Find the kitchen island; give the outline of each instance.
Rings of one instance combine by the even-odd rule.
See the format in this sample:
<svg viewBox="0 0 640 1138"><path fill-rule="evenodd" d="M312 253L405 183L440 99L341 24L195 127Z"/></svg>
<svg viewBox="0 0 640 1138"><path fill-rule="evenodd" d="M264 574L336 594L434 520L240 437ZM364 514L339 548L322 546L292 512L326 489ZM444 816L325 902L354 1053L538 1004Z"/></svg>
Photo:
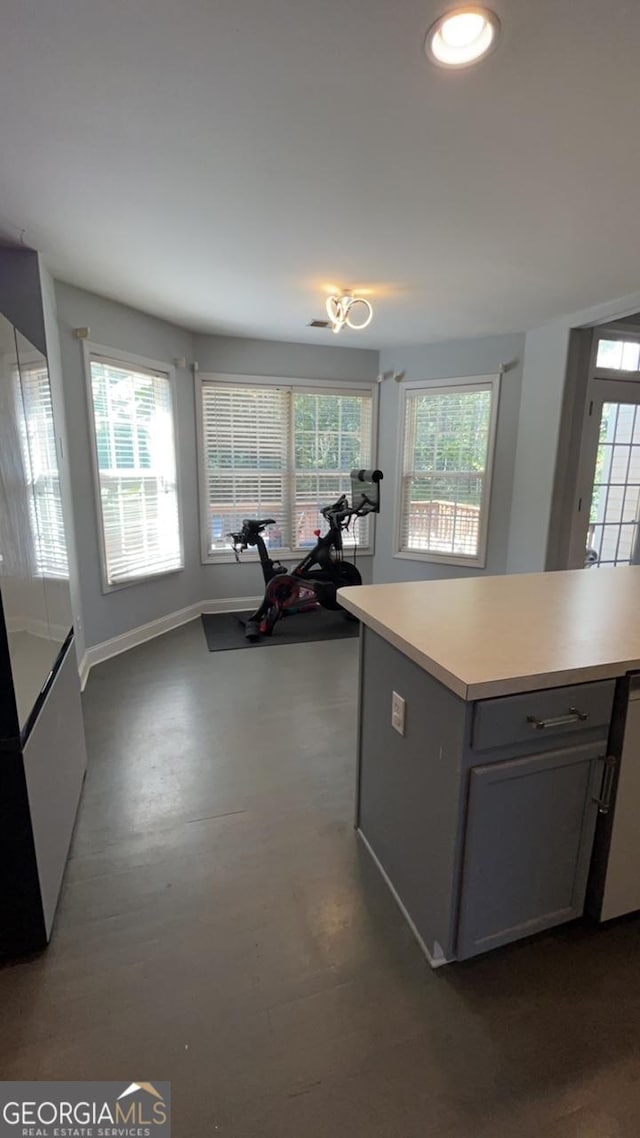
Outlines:
<svg viewBox="0 0 640 1138"><path fill-rule="evenodd" d="M586 909L596 917L618 915L607 910L608 864L617 846L624 848L623 888L616 880L617 896L627 897L625 912L640 907L635 881L640 881L640 841L630 844L628 830L636 813L628 809L625 834L615 836L616 795L640 793L637 775L640 759L624 740L632 672L640 669L640 567L365 586L340 590L340 602L362 621L356 825L433 966L467 958L580 916Z"/></svg>

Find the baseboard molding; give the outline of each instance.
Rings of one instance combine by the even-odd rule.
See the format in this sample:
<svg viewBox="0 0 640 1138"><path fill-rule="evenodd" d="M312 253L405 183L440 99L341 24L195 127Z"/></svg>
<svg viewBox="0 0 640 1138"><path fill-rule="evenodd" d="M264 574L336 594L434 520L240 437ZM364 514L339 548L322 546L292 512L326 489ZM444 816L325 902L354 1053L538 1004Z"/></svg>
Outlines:
<svg viewBox="0 0 640 1138"><path fill-rule="evenodd" d="M220 600L204 601L196 607L198 616L202 613L214 614L216 613L254 611L258 606L262 600L262 596L254 596L250 597L240 597Z"/></svg>
<svg viewBox="0 0 640 1138"><path fill-rule="evenodd" d="M16 633L23 632L35 637L54 641L56 643L63 644L69 631L69 626L49 624L47 620L28 617L14 616L5 620L8 633Z"/></svg>
<svg viewBox="0 0 640 1138"><path fill-rule="evenodd" d="M195 619L203 613L221 613L254 610L260 602L261 597L240 597L205 601L188 606L105 641L89 647L85 652L79 665L79 671L81 690L84 689L92 667Z"/></svg>
<svg viewBox="0 0 640 1138"><path fill-rule="evenodd" d="M137 627L127 632L99 643L88 648L85 653L80 670L85 672L84 684L92 667L190 621L199 615L200 609L199 605L191 605Z"/></svg>

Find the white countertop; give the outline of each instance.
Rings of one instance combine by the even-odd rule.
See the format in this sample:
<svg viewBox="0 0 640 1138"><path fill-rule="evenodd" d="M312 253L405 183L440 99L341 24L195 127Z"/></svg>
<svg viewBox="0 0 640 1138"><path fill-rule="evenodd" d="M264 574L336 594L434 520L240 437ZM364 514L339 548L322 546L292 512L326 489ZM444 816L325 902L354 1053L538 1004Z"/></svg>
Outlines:
<svg viewBox="0 0 640 1138"><path fill-rule="evenodd" d="M640 667L640 566L583 570L350 587L339 590L339 601L365 624L466 701L619 676Z"/></svg>

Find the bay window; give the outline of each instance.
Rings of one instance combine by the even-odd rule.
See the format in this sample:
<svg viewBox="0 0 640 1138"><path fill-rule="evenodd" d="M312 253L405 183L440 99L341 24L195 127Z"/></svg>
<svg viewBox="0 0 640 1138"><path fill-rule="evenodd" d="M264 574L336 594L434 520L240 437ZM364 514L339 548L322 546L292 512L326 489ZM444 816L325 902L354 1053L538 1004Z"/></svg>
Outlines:
<svg viewBox="0 0 640 1138"><path fill-rule="evenodd" d="M200 378L199 391L203 560L221 559L231 551L230 533L239 530L245 517L274 518L268 534L271 549L295 553L310 547L315 543L314 529L325 528L319 509L337 500L343 492L350 496L350 469L370 466L373 446L373 388L363 385L359 389L310 383L295 384L273 381L207 376ZM370 519L364 518L345 534L345 545L370 546Z"/></svg>

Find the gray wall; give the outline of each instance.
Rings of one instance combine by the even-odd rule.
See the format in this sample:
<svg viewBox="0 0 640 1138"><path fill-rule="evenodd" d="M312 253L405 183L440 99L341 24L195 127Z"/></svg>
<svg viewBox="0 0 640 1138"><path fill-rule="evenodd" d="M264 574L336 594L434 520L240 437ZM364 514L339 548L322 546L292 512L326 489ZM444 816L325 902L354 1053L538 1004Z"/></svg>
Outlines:
<svg viewBox="0 0 640 1138"><path fill-rule="evenodd" d="M405 373L405 380L431 380L496 373L502 365L513 364L503 375L499 408L487 552L487 565L485 570L403 559L394 556L394 540L399 491L397 450L401 384L390 378L381 383L380 398L379 464L384 473L381 514L377 521L376 549L374 561L374 581L381 582L467 576L481 573L498 574L506 571L512 489L520 404L524 334L509 335L384 350L380 354L380 371L394 370Z"/></svg>
<svg viewBox="0 0 640 1138"><path fill-rule="evenodd" d="M198 602L256 597L261 591L259 567L255 563L212 565L201 565L194 385L190 365L195 358L202 371L355 381L375 380L378 360L377 352L319 346L245 340L225 337L198 336L132 309L63 283L55 282L64 375L67 426L85 641L87 648ZM176 371L178 454L185 561L184 571L144 582L102 594L98 530L94 498L94 480L89 431L89 411L81 341L74 339L73 328L89 326L91 342L168 364L183 356L189 367ZM370 559L361 558L362 576L370 576Z"/></svg>
<svg viewBox="0 0 640 1138"><path fill-rule="evenodd" d="M579 478L579 464L582 442L583 428L591 371L590 365L594 336L593 328L572 330L569 340L566 376L558 437L557 455L546 551L545 569L551 571L569 568L581 568L584 564L584 556L572 565L572 523Z"/></svg>
<svg viewBox="0 0 640 1138"><path fill-rule="evenodd" d="M507 564L507 572L526 572L565 567L558 563L558 533L564 521L555 507L559 496L558 488L572 459L562 447L561 427L563 411L572 415L571 400L564 399L569 349L573 330L607 323L637 313L640 309L640 293L635 293L569 315L527 333L522 381L522 401L518 434ZM571 518L567 515L563 525L570 526Z"/></svg>
<svg viewBox="0 0 640 1138"><path fill-rule="evenodd" d="M42 301L40 293L39 260L37 252L23 247L12 247L0 242L0 312L40 351L46 355L46 343Z"/></svg>
<svg viewBox="0 0 640 1138"><path fill-rule="evenodd" d="M287 378L306 378L374 382L378 373L378 352L354 348L334 347L330 343L318 345L247 339L223 336L194 335L194 357L201 371L237 374L273 376ZM333 340L331 333L322 333Z"/></svg>
<svg viewBox="0 0 640 1138"><path fill-rule="evenodd" d="M545 567L560 425L569 341L569 328L563 324L554 324L529 332L526 337L522 387L522 400L518 437L507 567L508 573L542 571Z"/></svg>

